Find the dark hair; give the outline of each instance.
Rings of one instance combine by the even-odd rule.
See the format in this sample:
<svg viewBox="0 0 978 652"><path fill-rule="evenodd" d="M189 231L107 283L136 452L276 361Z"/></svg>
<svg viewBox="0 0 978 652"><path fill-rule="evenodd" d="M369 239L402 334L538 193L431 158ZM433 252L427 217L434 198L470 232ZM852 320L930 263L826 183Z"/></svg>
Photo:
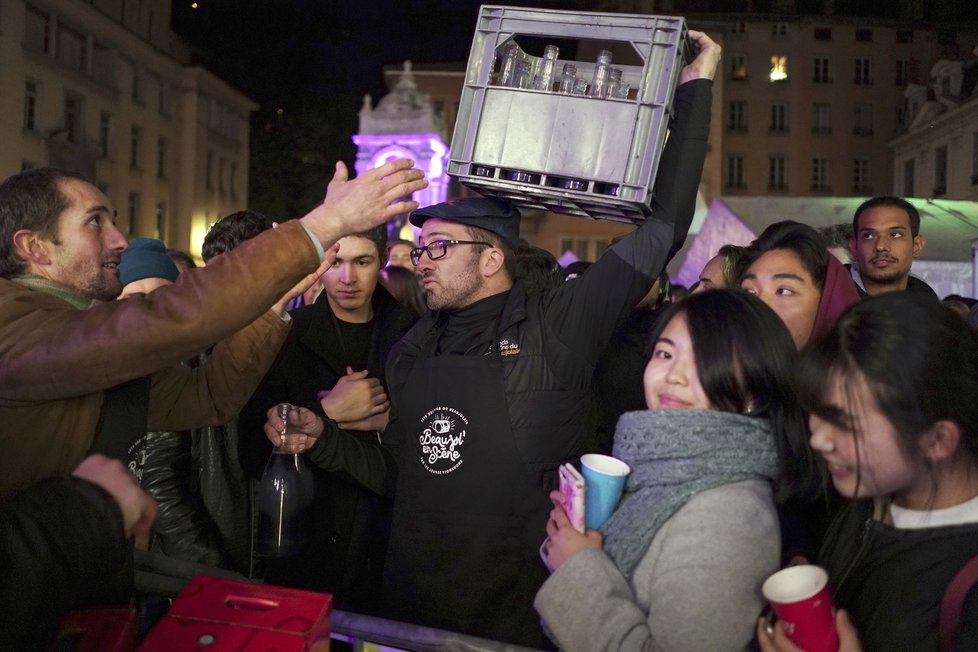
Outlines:
<svg viewBox="0 0 978 652"><path fill-rule="evenodd" d="M750 263L750 259L746 251L746 247L730 244L725 244L719 248L717 255L722 257L721 262L721 272L725 287L737 287L740 278L746 270Z"/></svg>
<svg viewBox="0 0 978 652"><path fill-rule="evenodd" d="M907 214L912 237L919 235L920 223L920 215L918 210L909 202L904 199L893 196L878 196L865 201L856 209L852 223L853 232L858 234L859 228L859 218L860 214L869 209L880 207L895 207L904 210Z"/></svg>
<svg viewBox="0 0 978 652"><path fill-rule="evenodd" d="M185 266L180 270L187 269L192 269L197 267L196 261L194 259L188 252L173 248L168 248L166 251L167 255L171 258L178 267Z"/></svg>
<svg viewBox="0 0 978 652"><path fill-rule="evenodd" d="M386 267L381 270L380 279L382 284L397 301L417 315L423 314L427 309L422 288L415 273L403 267L395 265Z"/></svg>
<svg viewBox="0 0 978 652"><path fill-rule="evenodd" d="M840 247L848 250L849 242L854 236L853 225L848 223L839 223L822 227L816 231L823 239L827 247Z"/></svg>
<svg viewBox="0 0 978 652"><path fill-rule="evenodd" d="M88 181L76 173L49 167L28 169L9 177L0 184L0 278L8 278L24 271L26 264L14 247L13 236L17 231L25 229L37 232L49 239L56 241L59 215L69 207L69 201L62 191L61 184L68 179Z"/></svg>
<svg viewBox="0 0 978 652"><path fill-rule="evenodd" d="M774 311L756 297L738 289L713 289L687 297L669 306L657 321L652 333L652 342L656 341L671 320L680 315L685 317L695 353L697 373L705 394L715 410L745 414L768 420L774 433L780 466L777 494L781 501L795 495L812 496L819 486L813 454L807 443L808 434L806 416L797 397L793 375L798 355L793 340L784 324Z"/></svg>
<svg viewBox="0 0 978 652"><path fill-rule="evenodd" d="M388 242L387 228L385 223L375 227L365 231L350 234L344 237L360 237L368 240L374 245L382 267L387 254Z"/></svg>
<svg viewBox="0 0 978 652"><path fill-rule="evenodd" d="M205 263L215 256L232 250L242 243L273 227L273 220L258 212L249 210L244 210L227 215L212 226L204 238L201 255Z"/></svg>
<svg viewBox="0 0 978 652"><path fill-rule="evenodd" d="M911 458L918 456L918 438L940 420L953 420L961 430L960 446L974 463L978 461L978 337L958 316L936 306L932 298L922 298L906 292L892 292L864 299L845 312L825 334L810 342L803 355L798 374L800 396L805 407L814 414L831 422L838 419L823 398L827 381L837 375L849 386L858 376L864 378L880 410L889 420L899 435L901 448Z"/></svg>
<svg viewBox="0 0 978 652"><path fill-rule="evenodd" d="M747 259L741 277L753 263L765 253L775 250L787 250L796 254L808 272L819 291L823 289L827 273L829 254L824 240L811 226L788 220L770 224L746 250Z"/></svg>
<svg viewBox="0 0 978 652"><path fill-rule="evenodd" d="M469 237L473 240L480 241L485 241L491 243L492 247L502 250L504 257L504 269L511 280L515 280L517 276L517 266L516 253L512 247L504 240L492 232L482 228L470 225L464 225Z"/></svg>
<svg viewBox="0 0 978 652"><path fill-rule="evenodd" d="M563 271L553 254L521 239L520 244L515 253L516 259L516 274L514 280L520 280L527 291L542 291L559 286L564 282L564 276Z"/></svg>

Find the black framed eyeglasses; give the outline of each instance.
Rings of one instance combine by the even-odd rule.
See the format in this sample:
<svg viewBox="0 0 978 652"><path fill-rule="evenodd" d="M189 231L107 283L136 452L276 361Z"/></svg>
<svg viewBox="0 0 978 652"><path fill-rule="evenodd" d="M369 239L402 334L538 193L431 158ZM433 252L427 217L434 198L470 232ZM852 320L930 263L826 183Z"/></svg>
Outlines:
<svg viewBox="0 0 978 652"><path fill-rule="evenodd" d="M430 243L424 247L415 248L411 250L410 255L412 263L416 266L420 263L420 260L423 253L427 253L430 260L436 260L445 256L450 245L468 244L473 245L479 245L493 247L492 243L481 241L449 240L438 240Z"/></svg>

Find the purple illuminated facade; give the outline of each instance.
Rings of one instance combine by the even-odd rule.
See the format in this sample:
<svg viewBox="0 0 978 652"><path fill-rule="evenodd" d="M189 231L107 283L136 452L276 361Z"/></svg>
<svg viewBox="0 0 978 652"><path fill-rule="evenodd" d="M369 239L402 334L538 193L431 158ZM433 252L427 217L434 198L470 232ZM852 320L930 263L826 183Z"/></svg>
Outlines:
<svg viewBox="0 0 978 652"><path fill-rule="evenodd" d="M437 132L429 96L419 91L412 74L410 62L405 62L404 71L394 89L373 108L370 96L365 96L360 115L360 133L353 136L353 142L359 147L355 167L358 174L382 165L393 159L408 158L415 161L416 167L424 171L429 183L427 188L414 194L413 199L423 207L446 201L449 179L446 172L448 147ZM391 222L391 236L412 240L416 239L401 215Z"/></svg>

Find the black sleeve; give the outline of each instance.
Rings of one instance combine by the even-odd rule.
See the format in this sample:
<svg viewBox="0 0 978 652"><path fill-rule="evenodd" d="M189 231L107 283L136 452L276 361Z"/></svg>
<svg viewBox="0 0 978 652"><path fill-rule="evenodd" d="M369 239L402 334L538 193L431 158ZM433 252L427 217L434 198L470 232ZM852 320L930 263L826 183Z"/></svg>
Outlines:
<svg viewBox="0 0 978 652"><path fill-rule="evenodd" d="M98 603L107 578L115 577L130 555L130 546L125 538L121 511L110 495L91 483L75 478L56 478L43 481L21 492L4 497L0 503L0 649L21 650L45 649L54 637L66 613L75 606Z"/></svg>
<svg viewBox="0 0 978 652"><path fill-rule="evenodd" d="M153 533L160 543L163 554L186 561L215 566L223 566L219 533L196 492L192 491L193 468L191 435L187 432L168 432L148 432L146 438L145 459L141 481L142 488L155 499L158 505L157 515L153 525Z"/></svg>
<svg viewBox="0 0 978 652"><path fill-rule="evenodd" d="M380 496L391 496L393 492L391 474L394 467L394 460L390 452L378 441L369 441L370 435L359 435L340 429L333 420L325 419L323 432L314 445L304 454L307 460L318 467Z"/></svg>

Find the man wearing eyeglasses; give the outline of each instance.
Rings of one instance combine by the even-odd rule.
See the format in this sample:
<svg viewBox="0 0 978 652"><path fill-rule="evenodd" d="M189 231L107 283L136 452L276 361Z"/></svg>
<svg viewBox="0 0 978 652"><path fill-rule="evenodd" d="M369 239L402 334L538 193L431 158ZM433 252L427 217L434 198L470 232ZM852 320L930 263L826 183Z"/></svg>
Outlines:
<svg viewBox="0 0 978 652"><path fill-rule="evenodd" d="M585 453L586 415L591 378L598 357L608 344L616 323L638 302L684 240L693 214L709 129L711 81L720 49L702 34L696 61L683 70L670 137L661 159L654 212L634 233L617 243L581 277L546 292L528 293L514 276L520 213L508 203L486 198L464 199L419 209L409 217L412 224L421 228L420 246L411 253L430 310L393 350L386 372L393 406L384 441L398 462L393 519L381 600L387 617L535 647L548 646L531 603L547 572L537 554L551 506L547 493L556 487L556 467Z"/></svg>

